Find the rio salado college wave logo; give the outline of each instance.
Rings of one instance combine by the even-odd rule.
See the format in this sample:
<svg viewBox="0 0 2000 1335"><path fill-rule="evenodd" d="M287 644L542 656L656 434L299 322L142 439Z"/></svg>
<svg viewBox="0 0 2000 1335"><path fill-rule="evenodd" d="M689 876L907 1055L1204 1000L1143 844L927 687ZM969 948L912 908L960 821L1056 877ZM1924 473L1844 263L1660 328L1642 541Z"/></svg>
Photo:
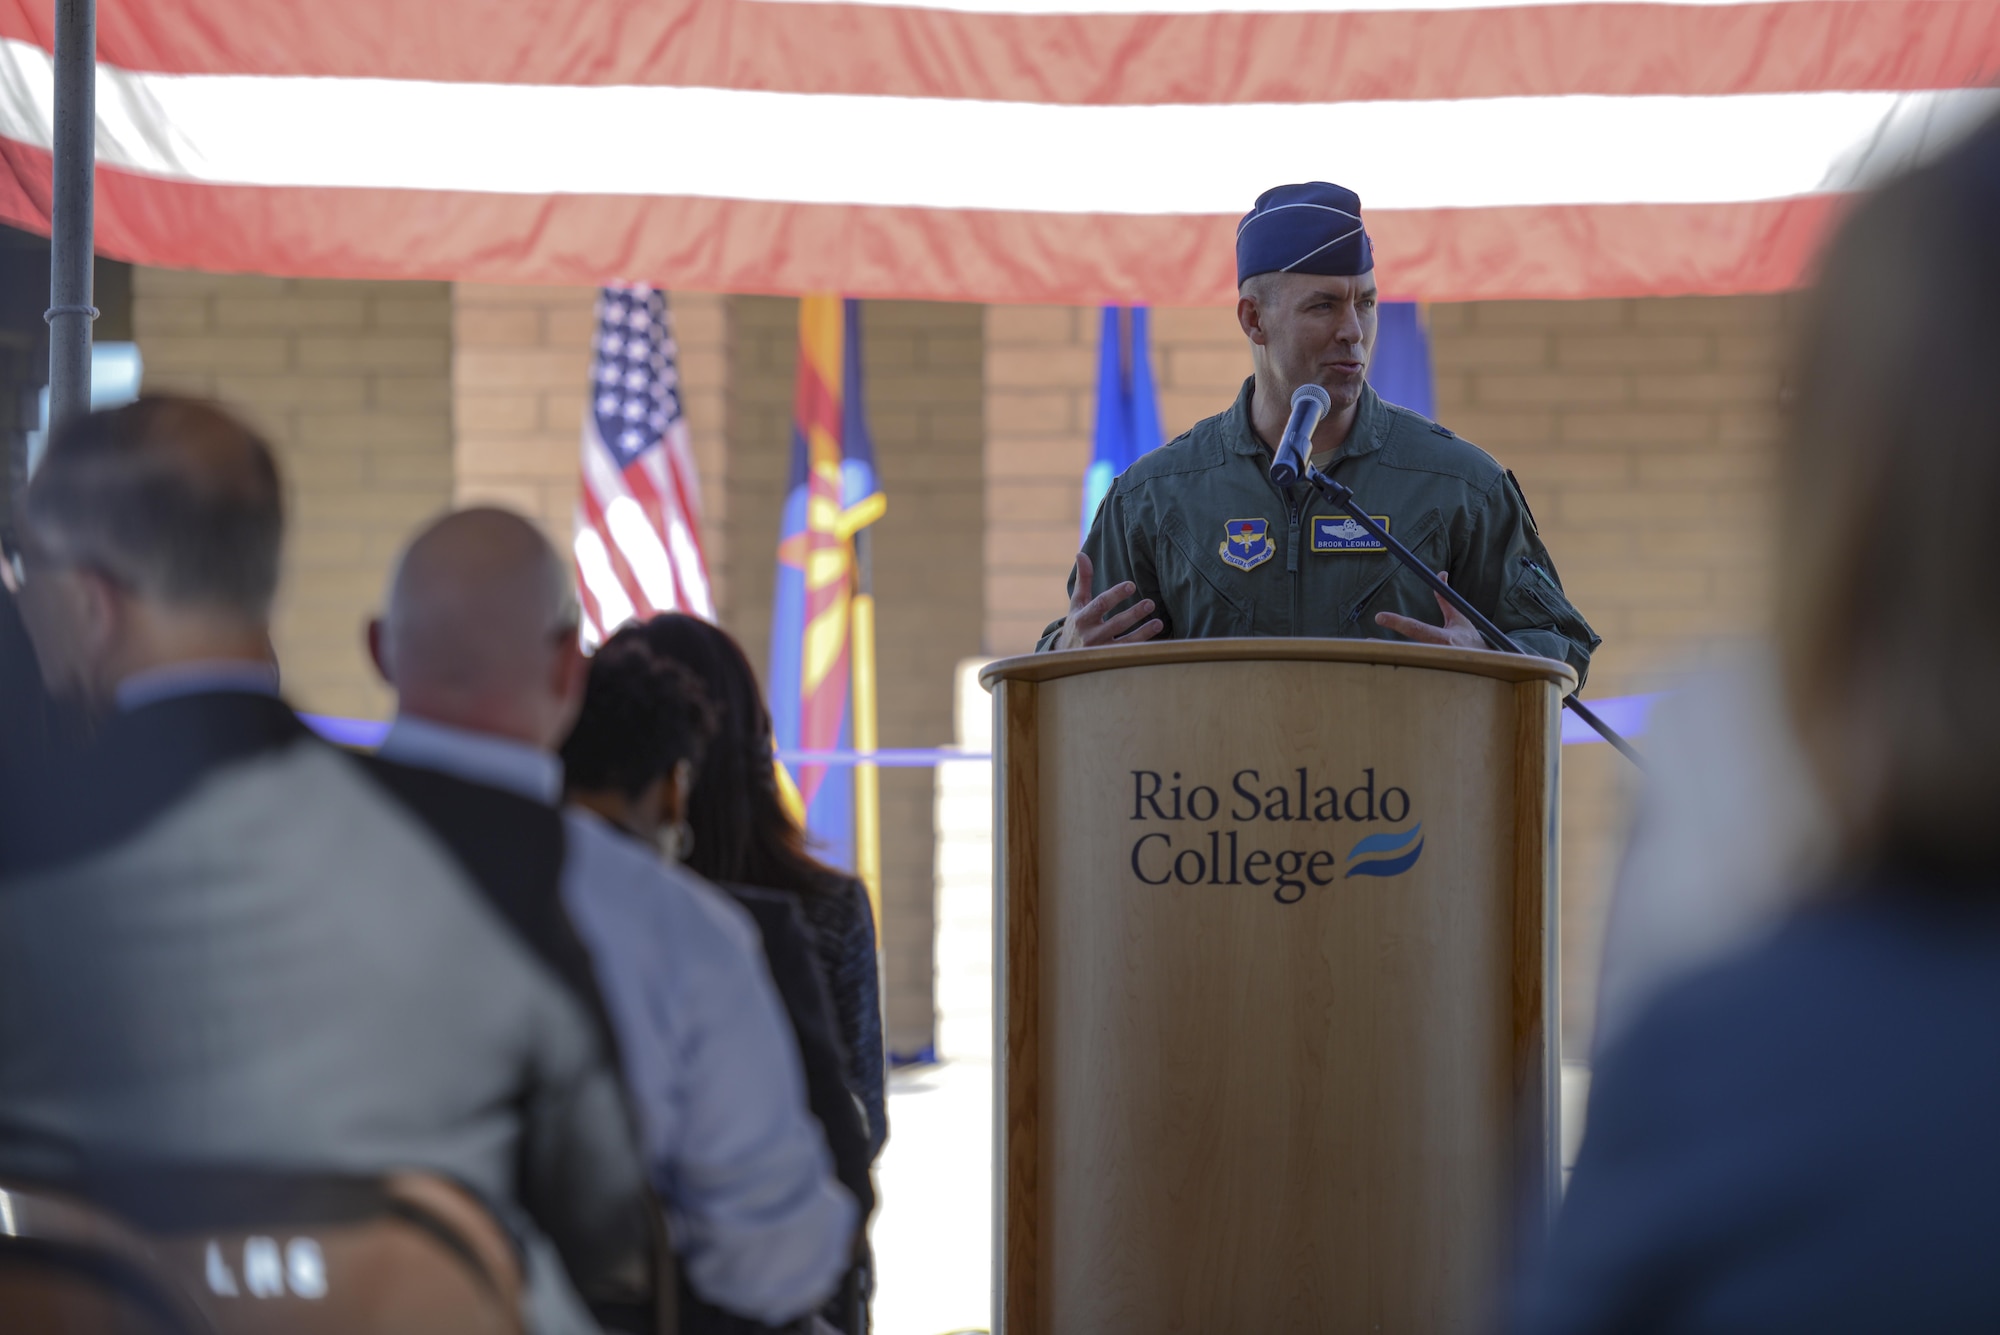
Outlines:
<svg viewBox="0 0 2000 1335"><path fill-rule="evenodd" d="M1423 850L1422 823L1418 823L1406 831L1371 834L1358 841L1349 853L1345 876L1393 877L1408 871L1417 861Z"/></svg>

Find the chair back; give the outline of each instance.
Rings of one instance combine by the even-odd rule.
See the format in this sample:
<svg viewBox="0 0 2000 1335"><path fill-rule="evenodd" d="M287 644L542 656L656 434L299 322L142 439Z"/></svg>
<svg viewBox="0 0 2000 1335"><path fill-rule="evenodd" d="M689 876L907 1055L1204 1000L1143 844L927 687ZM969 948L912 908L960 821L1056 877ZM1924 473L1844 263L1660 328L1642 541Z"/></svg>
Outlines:
<svg viewBox="0 0 2000 1335"><path fill-rule="evenodd" d="M194 1335L521 1335L522 1260L515 1241L476 1196L446 1179L428 1173L400 1172L379 1177L309 1172L147 1166L93 1170L74 1186L96 1218L109 1216L204 1324L187 1328ZM99 1326L52 1327L66 1335L96 1335Z"/></svg>
<svg viewBox="0 0 2000 1335"><path fill-rule="evenodd" d="M218 1335L202 1309L190 1297L145 1239L112 1215L87 1202L36 1186L0 1183L0 1310L12 1335Z"/></svg>

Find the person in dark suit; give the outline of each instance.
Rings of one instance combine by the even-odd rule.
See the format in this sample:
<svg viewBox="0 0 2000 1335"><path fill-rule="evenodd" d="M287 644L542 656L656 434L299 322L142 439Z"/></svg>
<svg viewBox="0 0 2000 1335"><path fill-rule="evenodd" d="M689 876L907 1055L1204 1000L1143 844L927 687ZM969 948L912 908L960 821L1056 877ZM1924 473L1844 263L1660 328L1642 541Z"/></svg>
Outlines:
<svg viewBox="0 0 2000 1335"><path fill-rule="evenodd" d="M834 998L847 1059L848 1086L866 1111L871 1157L878 1157L887 1138L885 1057L874 915L866 889L858 879L818 861L807 851L805 834L780 797L771 720L753 668L739 645L722 629L690 615L671 613L652 618L635 629L655 651L689 668L717 709L718 731L707 762L696 776L687 809L691 846L685 858L688 867L717 884L753 886L796 893L816 934L818 959Z"/></svg>
<svg viewBox="0 0 2000 1335"><path fill-rule="evenodd" d="M568 800L594 812L622 832L678 865L691 843L686 804L715 732L715 713L700 682L682 666L653 652L634 627L612 636L593 656L581 713L562 751ZM824 1133L840 1181L857 1200L864 1222L875 1207L870 1148L864 1112L847 1087L845 1049L838 1032L835 1007L817 958L817 940L796 894L727 884L718 888L753 916L765 958L799 1045L811 1111ZM692 1335L771 1329L718 1309L682 1286L683 1330ZM857 1335L863 1330L860 1286L864 1277L857 1265L824 1312L839 1331Z"/></svg>
<svg viewBox="0 0 2000 1335"><path fill-rule="evenodd" d="M1585 1138L1547 1253L1517 1297L1513 1327L1524 1335L1612 1332L1948 1332L2000 1330L2000 1271L1991 1254L2000 1229L2000 1046L1992 1040L2000 1000L2000 594L1987 561L1990 514L2000 481L2000 120L1858 204L1833 242L1807 313L1780 473L1779 639L1789 713L1834 822L1832 874L1758 944L1663 993L1600 1059Z"/></svg>
<svg viewBox="0 0 2000 1335"><path fill-rule="evenodd" d="M584 1301L626 1298L643 1288L651 1241L644 1173L588 967L555 893L563 839L557 813L350 756L317 740L280 696L268 631L283 532L282 485L269 446L230 414L200 401L154 396L59 428L25 499L22 611L51 686L81 701L101 720L93 741L37 787L0 887L0 1174L77 1190L117 1180L121 1166L214 1172L381 1174L416 1167L466 1185L508 1225L525 1254L527 1328L539 1335L596 1330Z"/></svg>
<svg viewBox="0 0 2000 1335"><path fill-rule="evenodd" d="M22 837L21 824L36 789L84 741L81 714L48 692L12 587L0 586L0 869L4 869L9 853Z"/></svg>

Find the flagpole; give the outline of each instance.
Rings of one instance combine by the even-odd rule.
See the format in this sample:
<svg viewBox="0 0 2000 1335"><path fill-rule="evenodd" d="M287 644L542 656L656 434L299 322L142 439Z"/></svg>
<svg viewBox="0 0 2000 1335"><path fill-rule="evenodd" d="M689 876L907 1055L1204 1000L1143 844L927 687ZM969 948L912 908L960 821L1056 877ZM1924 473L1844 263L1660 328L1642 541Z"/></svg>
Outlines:
<svg viewBox="0 0 2000 1335"><path fill-rule="evenodd" d="M96 0L58 0L55 7L54 64L55 95L51 227L51 303L44 317L49 326L50 386L49 426L51 430L90 411L91 323L99 314L92 304L96 19Z"/></svg>
<svg viewBox="0 0 2000 1335"><path fill-rule="evenodd" d="M879 748L876 678L875 609L872 588L872 536L865 526L853 536L855 590L850 602L850 652L853 719L852 740L856 753L870 756ZM867 890L875 920L877 940L881 940L882 923L880 791L878 766L863 760L854 766L853 788L856 869Z"/></svg>

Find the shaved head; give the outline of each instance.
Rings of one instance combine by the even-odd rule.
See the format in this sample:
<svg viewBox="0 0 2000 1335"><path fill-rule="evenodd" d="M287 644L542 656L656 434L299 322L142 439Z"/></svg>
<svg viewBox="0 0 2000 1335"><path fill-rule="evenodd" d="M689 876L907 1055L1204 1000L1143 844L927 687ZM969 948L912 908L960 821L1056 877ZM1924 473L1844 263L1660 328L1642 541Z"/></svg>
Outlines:
<svg viewBox="0 0 2000 1335"><path fill-rule="evenodd" d="M473 508L446 515L421 532L406 548L392 576L384 615L371 629L371 647L383 675L400 692L402 712L553 746L567 729L576 705L564 666L577 659L575 610L566 569L552 546L534 525L517 514L495 508Z"/></svg>

